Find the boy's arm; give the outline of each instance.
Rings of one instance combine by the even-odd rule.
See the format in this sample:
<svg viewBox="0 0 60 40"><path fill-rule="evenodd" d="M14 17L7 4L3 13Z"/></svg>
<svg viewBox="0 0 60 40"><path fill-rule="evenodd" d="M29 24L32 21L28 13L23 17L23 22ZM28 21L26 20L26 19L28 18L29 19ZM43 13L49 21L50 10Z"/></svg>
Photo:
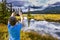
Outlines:
<svg viewBox="0 0 60 40"><path fill-rule="evenodd" d="M14 11L11 15L11 17L15 17L15 13Z"/></svg>
<svg viewBox="0 0 60 40"><path fill-rule="evenodd" d="M21 19L21 23L23 23L23 16L21 11L19 9L19 15Z"/></svg>
<svg viewBox="0 0 60 40"><path fill-rule="evenodd" d="M10 17L15 17L15 12L13 12ZM8 22L9 24L9 19Z"/></svg>

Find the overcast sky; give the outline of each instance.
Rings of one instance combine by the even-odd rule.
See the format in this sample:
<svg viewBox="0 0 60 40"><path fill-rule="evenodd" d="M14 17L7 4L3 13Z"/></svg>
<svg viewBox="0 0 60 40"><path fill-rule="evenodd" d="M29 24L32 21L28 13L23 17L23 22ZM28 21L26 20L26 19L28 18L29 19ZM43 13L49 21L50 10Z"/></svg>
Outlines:
<svg viewBox="0 0 60 40"><path fill-rule="evenodd" d="M28 1L37 6L45 5L52 4L56 2L60 2L60 0L6 0L10 2L13 1ZM0 0L0 1L1 1L2 0Z"/></svg>
<svg viewBox="0 0 60 40"><path fill-rule="evenodd" d="M34 5L38 6L41 5L45 5L52 4L58 2L60 2L60 0L30 0L30 3L31 1Z"/></svg>
<svg viewBox="0 0 60 40"><path fill-rule="evenodd" d="M1 3L2 0L0 0Z"/></svg>

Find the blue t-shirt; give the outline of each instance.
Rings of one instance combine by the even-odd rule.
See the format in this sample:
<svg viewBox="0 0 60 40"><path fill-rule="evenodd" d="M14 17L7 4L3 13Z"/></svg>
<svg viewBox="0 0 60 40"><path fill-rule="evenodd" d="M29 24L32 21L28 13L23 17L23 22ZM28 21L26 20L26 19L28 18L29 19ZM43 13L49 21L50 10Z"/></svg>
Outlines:
<svg viewBox="0 0 60 40"><path fill-rule="evenodd" d="M20 40L20 31L22 27L22 24L21 23L17 23L13 26L10 25L10 23L8 23L8 30L9 36L9 40Z"/></svg>

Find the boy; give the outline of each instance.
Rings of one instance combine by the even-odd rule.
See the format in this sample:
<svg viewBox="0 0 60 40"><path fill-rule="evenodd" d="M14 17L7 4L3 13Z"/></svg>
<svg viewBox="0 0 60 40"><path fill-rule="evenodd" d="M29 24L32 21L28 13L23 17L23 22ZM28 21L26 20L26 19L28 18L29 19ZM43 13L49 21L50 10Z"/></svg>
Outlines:
<svg viewBox="0 0 60 40"><path fill-rule="evenodd" d="M17 21L17 19L15 17L15 13L14 11L8 21L8 30L9 36L9 40L20 40L20 32L23 25L21 24L23 24L23 20L22 13L23 12L19 11L19 16L20 14L21 21Z"/></svg>

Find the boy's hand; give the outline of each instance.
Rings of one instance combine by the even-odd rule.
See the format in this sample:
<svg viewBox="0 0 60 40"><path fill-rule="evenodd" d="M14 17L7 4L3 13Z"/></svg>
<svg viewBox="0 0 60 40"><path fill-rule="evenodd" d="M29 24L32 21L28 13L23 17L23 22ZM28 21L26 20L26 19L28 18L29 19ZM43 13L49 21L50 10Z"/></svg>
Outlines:
<svg viewBox="0 0 60 40"><path fill-rule="evenodd" d="M19 14L21 17L22 14L21 10L19 8Z"/></svg>
<svg viewBox="0 0 60 40"><path fill-rule="evenodd" d="M20 8L19 10L19 15L21 19L21 23L23 23L23 18L22 13Z"/></svg>
<svg viewBox="0 0 60 40"><path fill-rule="evenodd" d="M11 17L14 17L15 16L15 12L14 11L11 15Z"/></svg>

